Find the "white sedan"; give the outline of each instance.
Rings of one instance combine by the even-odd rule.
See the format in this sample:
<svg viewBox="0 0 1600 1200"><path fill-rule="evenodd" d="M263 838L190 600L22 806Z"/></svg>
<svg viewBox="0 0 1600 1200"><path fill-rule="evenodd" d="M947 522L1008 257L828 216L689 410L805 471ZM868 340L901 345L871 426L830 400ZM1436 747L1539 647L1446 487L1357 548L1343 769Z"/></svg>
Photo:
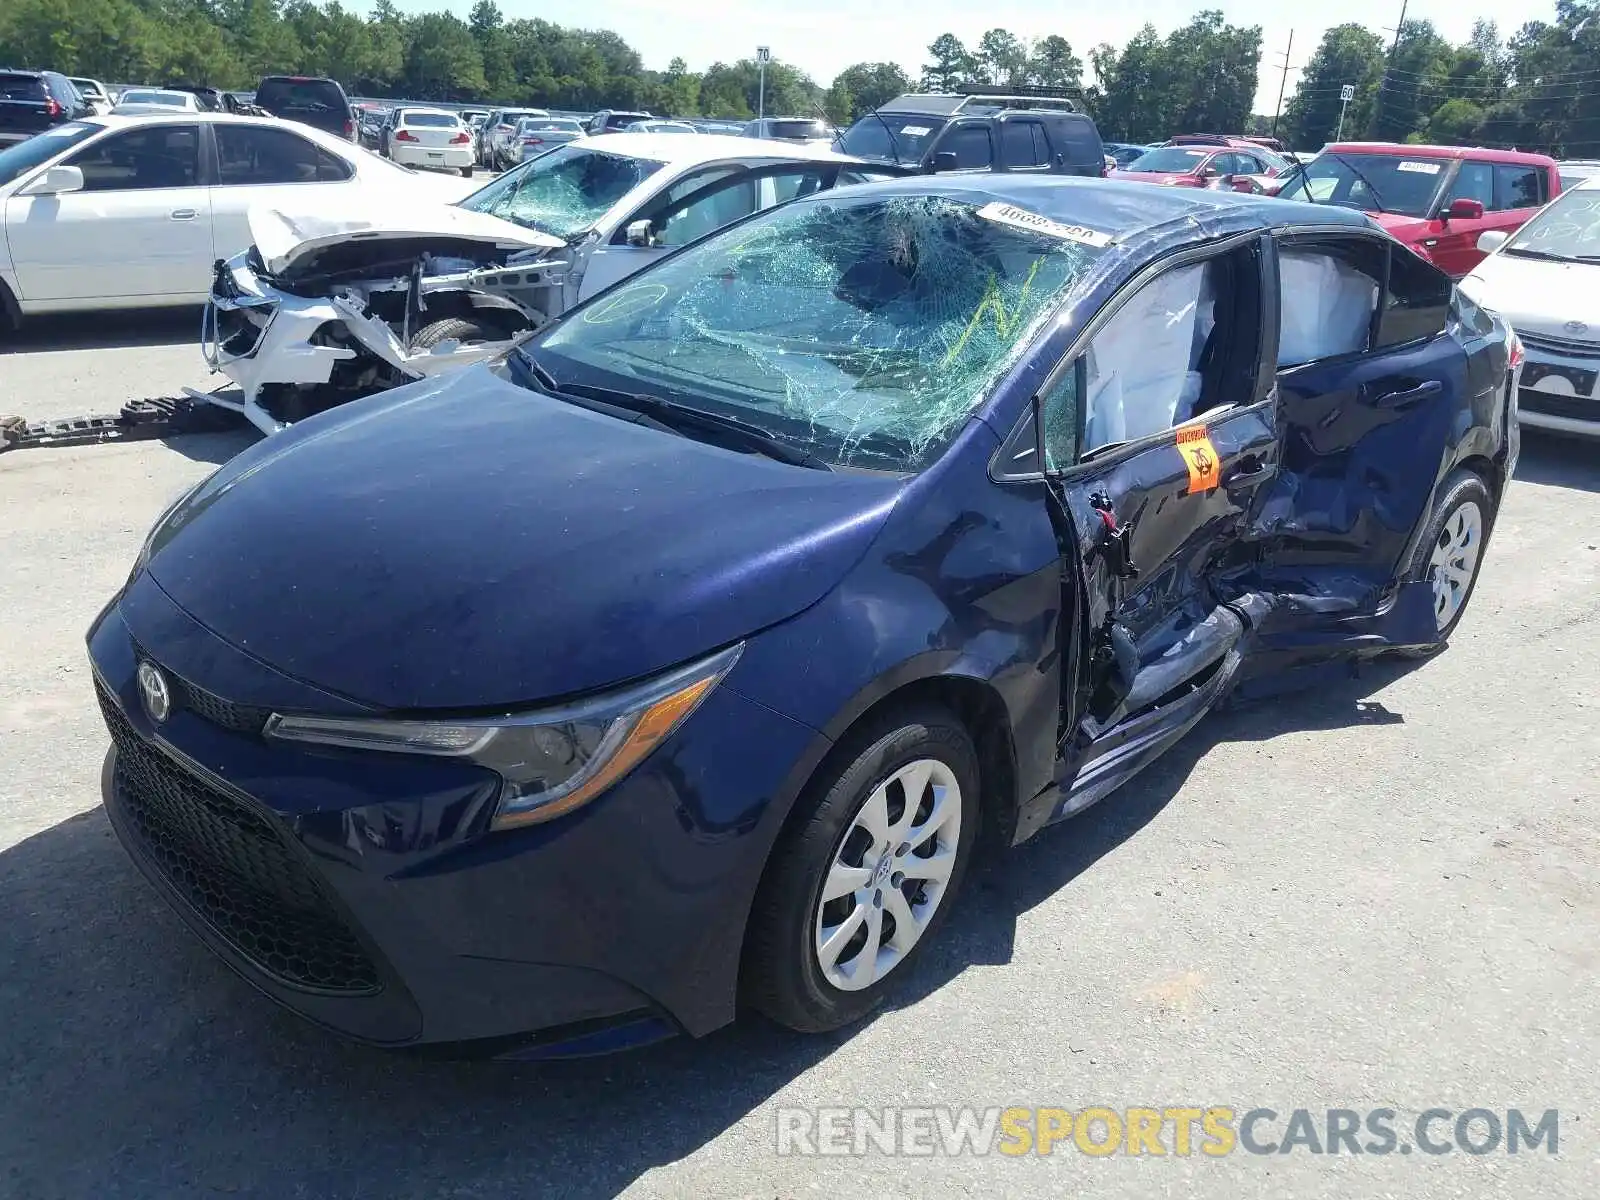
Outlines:
<svg viewBox="0 0 1600 1200"><path fill-rule="evenodd" d="M1521 425L1570 434L1600 436L1600 178L1590 178L1565 191L1514 232L1489 231L1479 235L1478 248L1490 252L1458 286L1471 300L1504 316L1526 348L1517 400Z"/></svg>
<svg viewBox="0 0 1600 1200"><path fill-rule="evenodd" d="M367 393L451 370L504 352L509 342L689 242L755 212L811 192L903 174L902 170L835 154L827 149L719 135L618 133L577 139L523 163L454 206L365 208L349 213L302 207L280 213L263 209L253 215L254 250L231 259L219 269L205 323L204 348L208 363L240 387L242 399L196 396L238 411L268 434L304 415Z"/></svg>
<svg viewBox="0 0 1600 1200"><path fill-rule="evenodd" d="M194 112L202 111L197 99L192 93L165 89L129 89L122 94L112 112L118 112L133 109L140 112L167 109Z"/></svg>
<svg viewBox="0 0 1600 1200"><path fill-rule="evenodd" d="M398 193L453 200L458 186L442 180L431 189L418 174L316 129L270 119L173 109L171 116L106 116L65 123L0 152L0 327L25 315L49 312L200 304L209 294L213 263L249 246L248 209L261 205L314 211L334 201L345 207L351 197L368 197L375 207L393 202Z"/></svg>
<svg viewBox="0 0 1600 1200"><path fill-rule="evenodd" d="M474 170L476 156L473 133L456 113L436 109L405 107L396 112L388 137L388 157L394 162L408 166L455 170L470 178Z"/></svg>

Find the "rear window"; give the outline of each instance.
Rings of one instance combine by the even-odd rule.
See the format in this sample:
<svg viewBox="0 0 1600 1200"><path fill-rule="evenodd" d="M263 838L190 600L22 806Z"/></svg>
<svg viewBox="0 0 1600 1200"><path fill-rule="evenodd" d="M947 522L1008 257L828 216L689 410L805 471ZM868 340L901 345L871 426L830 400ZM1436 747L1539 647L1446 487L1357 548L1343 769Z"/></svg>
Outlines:
<svg viewBox="0 0 1600 1200"><path fill-rule="evenodd" d="M402 119L402 124L413 127L426 128L453 128L459 124L458 120L450 115L438 113L425 113L407 112Z"/></svg>
<svg viewBox="0 0 1600 1200"><path fill-rule="evenodd" d="M830 136L828 128L821 121L811 120L772 120L768 122L770 136L778 138L826 138Z"/></svg>
<svg viewBox="0 0 1600 1200"><path fill-rule="evenodd" d="M39 75L0 72L0 100L23 101L48 99L48 93L43 79Z"/></svg>
<svg viewBox="0 0 1600 1200"><path fill-rule="evenodd" d="M619 129L636 122L648 120L650 115L641 113L612 113L606 121L606 128L613 129Z"/></svg>
<svg viewBox="0 0 1600 1200"><path fill-rule="evenodd" d="M256 93L255 103L275 114L290 111L315 112L340 112L348 106L340 86L331 80L305 80L265 79Z"/></svg>
<svg viewBox="0 0 1600 1200"><path fill-rule="evenodd" d="M1126 169L1135 172L1187 174L1197 169L1214 151L1209 148L1162 147L1148 152L1130 163Z"/></svg>

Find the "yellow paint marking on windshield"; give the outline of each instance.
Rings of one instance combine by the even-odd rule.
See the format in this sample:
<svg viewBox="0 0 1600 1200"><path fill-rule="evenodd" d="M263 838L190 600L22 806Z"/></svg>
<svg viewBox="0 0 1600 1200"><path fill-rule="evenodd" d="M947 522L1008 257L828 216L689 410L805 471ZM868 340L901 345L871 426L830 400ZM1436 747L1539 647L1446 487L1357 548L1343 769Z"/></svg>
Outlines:
<svg viewBox="0 0 1600 1200"><path fill-rule="evenodd" d="M1042 257L1034 260L1018 296L1015 308L1009 313L996 281L996 276L991 272L984 294L962 334L945 358L942 365L949 366L955 360L978 329L986 313L992 313L997 334L1002 338L1010 336L1019 328L1034 278L1044 261Z"/></svg>

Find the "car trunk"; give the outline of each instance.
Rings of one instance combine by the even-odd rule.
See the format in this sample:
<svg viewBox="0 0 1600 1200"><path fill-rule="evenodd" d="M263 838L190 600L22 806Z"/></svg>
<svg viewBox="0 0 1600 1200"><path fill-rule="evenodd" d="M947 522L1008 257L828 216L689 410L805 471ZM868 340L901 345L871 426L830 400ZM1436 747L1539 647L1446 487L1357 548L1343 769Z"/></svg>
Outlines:
<svg viewBox="0 0 1600 1200"><path fill-rule="evenodd" d="M451 146L454 139L466 133L465 128L458 126L442 126L438 127L406 125L396 132L396 140L403 144L438 150ZM470 146L470 141L463 141L455 144ZM401 137L402 133L410 136Z"/></svg>
<svg viewBox="0 0 1600 1200"><path fill-rule="evenodd" d="M50 96L43 80L37 76L0 72L0 140L14 141L41 132L57 122L65 115L59 103Z"/></svg>

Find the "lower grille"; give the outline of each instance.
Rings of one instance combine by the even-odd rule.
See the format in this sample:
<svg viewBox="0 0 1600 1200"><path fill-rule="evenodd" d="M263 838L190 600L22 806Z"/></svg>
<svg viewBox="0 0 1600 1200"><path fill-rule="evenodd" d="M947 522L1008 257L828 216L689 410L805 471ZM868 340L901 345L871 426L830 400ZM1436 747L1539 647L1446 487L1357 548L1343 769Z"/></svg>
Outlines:
<svg viewBox="0 0 1600 1200"><path fill-rule="evenodd" d="M1600 422L1600 401L1579 397L1558 395L1528 388L1520 388L1518 395L1518 407L1520 411L1545 414L1581 420Z"/></svg>
<svg viewBox="0 0 1600 1200"><path fill-rule="evenodd" d="M116 704L97 682L99 702L118 752L113 798L145 857L188 900L198 914L242 956L276 980L298 988L338 994L371 994L381 989L376 966L333 907L308 867L299 859L273 821L178 764L138 735Z"/></svg>
<svg viewBox="0 0 1600 1200"><path fill-rule="evenodd" d="M1518 336L1526 347L1567 356L1581 358L1600 359L1600 341L1565 338L1549 335L1534 335L1518 331Z"/></svg>

